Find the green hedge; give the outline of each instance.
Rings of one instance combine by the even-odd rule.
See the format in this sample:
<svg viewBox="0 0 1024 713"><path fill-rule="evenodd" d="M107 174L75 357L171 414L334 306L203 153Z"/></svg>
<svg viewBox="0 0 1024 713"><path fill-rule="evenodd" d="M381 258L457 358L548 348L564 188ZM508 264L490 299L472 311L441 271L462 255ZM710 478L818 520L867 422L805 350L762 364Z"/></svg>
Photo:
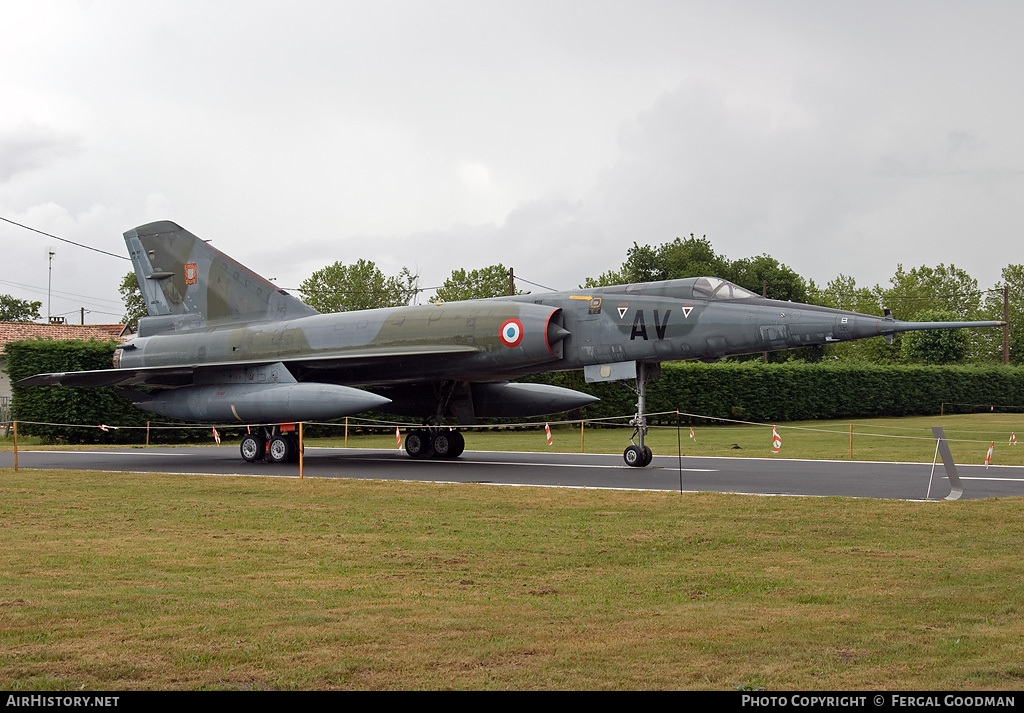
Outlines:
<svg viewBox="0 0 1024 713"><path fill-rule="evenodd" d="M84 444L98 443L133 444L145 442L146 434L143 429L152 416L139 410L109 387L84 389L61 387L13 387L12 418L17 421L56 424L69 424L133 426L141 428L104 431L98 428L71 428L60 425L45 425L19 424L19 432L40 437L46 442ZM115 341L54 340L32 339L8 343L5 348L8 373L12 382L40 373L62 372L111 368ZM150 443L171 443L191 440L206 441L213 436L206 430L153 429L150 433Z"/></svg>
<svg viewBox="0 0 1024 713"><path fill-rule="evenodd" d="M714 417L765 422L846 418L863 418L938 414L944 402L946 412L1021 407L1024 403L1024 368L997 366L927 366L808 363L765 364L756 362L718 363L679 362L662 364L662 375L648 384L648 411L652 413L675 410ZM581 376L574 373L546 375L543 381L581 390L602 398L601 402L582 410L586 418L617 416L635 412L636 395L623 384L584 384Z"/></svg>

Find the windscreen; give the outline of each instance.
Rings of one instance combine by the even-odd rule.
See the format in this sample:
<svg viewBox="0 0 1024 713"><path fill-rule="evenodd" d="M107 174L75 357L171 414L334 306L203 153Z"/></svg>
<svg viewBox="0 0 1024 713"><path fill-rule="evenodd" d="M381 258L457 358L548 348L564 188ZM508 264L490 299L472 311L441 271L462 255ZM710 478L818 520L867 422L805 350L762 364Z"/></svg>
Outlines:
<svg viewBox="0 0 1024 713"><path fill-rule="evenodd" d="M757 297L757 295L728 281L717 278L703 277L695 281L693 287L693 297L707 299L736 299Z"/></svg>

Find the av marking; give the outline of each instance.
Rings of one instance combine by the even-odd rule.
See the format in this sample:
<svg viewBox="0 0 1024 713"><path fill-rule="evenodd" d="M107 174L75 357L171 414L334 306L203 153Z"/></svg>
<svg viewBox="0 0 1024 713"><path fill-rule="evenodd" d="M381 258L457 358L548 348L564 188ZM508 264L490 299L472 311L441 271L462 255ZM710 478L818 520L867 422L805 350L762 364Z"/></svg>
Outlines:
<svg viewBox="0 0 1024 713"><path fill-rule="evenodd" d="M638 336L645 340L649 339L647 331L643 309L637 309L636 314L630 336L631 341L635 340ZM665 336L671 309L665 310L664 321L659 321L659 312L656 308L653 313L656 334L658 340L664 340Z"/></svg>

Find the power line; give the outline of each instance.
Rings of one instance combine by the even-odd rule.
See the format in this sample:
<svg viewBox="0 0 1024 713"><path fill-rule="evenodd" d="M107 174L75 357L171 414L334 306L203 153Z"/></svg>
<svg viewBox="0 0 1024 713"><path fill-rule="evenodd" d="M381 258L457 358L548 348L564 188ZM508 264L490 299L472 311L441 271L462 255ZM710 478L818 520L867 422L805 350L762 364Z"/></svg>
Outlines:
<svg viewBox="0 0 1024 713"><path fill-rule="evenodd" d="M35 228L25 225L4 217L0 215L0 220L10 224L53 239L82 248L120 259L129 260L126 256L113 253L97 248L57 236ZM515 279L522 282L551 291L557 291L553 288L515 276ZM413 288L412 292L416 293L439 289L439 287L429 287L425 288ZM358 291L346 291L347 294L366 294L366 292Z"/></svg>
<svg viewBox="0 0 1024 713"><path fill-rule="evenodd" d="M113 253L100 249L86 245L45 232L0 216L0 220L33 232L82 248L124 260L130 260L126 256Z"/></svg>
<svg viewBox="0 0 1024 713"><path fill-rule="evenodd" d="M517 275L513 277L516 281L520 281L538 287L554 292L558 291L553 288L539 284L539 283L532 282L521 277Z"/></svg>
<svg viewBox="0 0 1024 713"><path fill-rule="evenodd" d="M54 291L51 293L61 299L89 301L93 303L100 302L108 303L115 306L122 303L116 300L112 300L74 293L59 291ZM5 280L0 280L0 285L8 285L17 287L28 292L32 292L41 295L47 292L44 288L37 287L9 281Z"/></svg>
<svg viewBox="0 0 1024 713"><path fill-rule="evenodd" d="M100 314L119 317L124 316L120 313L115 313L93 309L88 309L83 307L83 308L78 308L54 315L52 316L66 316L72 314L79 314L82 309L88 314Z"/></svg>

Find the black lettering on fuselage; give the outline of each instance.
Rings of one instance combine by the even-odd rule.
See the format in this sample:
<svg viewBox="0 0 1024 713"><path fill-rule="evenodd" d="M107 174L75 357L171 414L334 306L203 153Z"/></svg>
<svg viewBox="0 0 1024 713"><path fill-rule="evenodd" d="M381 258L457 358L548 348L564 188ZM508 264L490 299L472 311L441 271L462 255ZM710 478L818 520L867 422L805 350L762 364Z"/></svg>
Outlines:
<svg viewBox="0 0 1024 713"><path fill-rule="evenodd" d="M638 309L635 316L633 326L631 331L630 340L636 340L638 336L644 340L649 340L647 332L643 309ZM665 337L670 313L672 309L666 310L663 322L659 318L659 311L654 309L654 316L655 328L658 340L663 340Z"/></svg>
<svg viewBox="0 0 1024 713"><path fill-rule="evenodd" d="M654 310L654 318L658 340L663 340L665 337L669 316L671 311L670 309L665 311L664 322L659 322L659 317L658 310Z"/></svg>
<svg viewBox="0 0 1024 713"><path fill-rule="evenodd" d="M645 321L644 320L644 314L642 309L638 309L635 314L634 323L631 332L630 339L631 341L636 339L638 335L642 337L643 340L648 340Z"/></svg>

